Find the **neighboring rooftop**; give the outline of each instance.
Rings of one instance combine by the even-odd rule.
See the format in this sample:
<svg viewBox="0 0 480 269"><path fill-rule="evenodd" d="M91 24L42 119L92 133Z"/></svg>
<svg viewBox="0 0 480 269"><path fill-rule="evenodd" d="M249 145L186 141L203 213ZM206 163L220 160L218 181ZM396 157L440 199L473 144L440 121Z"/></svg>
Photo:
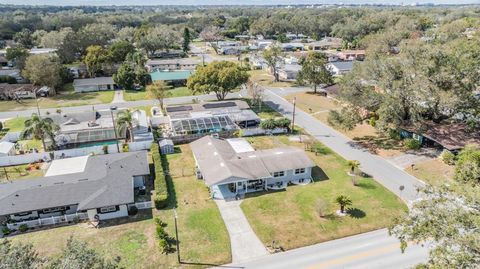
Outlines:
<svg viewBox="0 0 480 269"><path fill-rule="evenodd" d="M406 125L402 126L401 128L408 131L423 135L425 137L438 143L448 150L458 150L463 148L469 144L475 144L480 145L480 131L476 130L473 130L463 123L435 123L431 121L422 123L420 126Z"/></svg>
<svg viewBox="0 0 480 269"><path fill-rule="evenodd" d="M191 148L206 184L209 186L234 182L241 178L252 180L271 177L271 173L316 166L305 153L303 150L296 147L282 147L264 150L248 151L238 153L229 141L215 138L211 136L206 136L190 143ZM236 149L242 151L243 146L241 146ZM241 144L234 141L233 143Z"/></svg>
<svg viewBox="0 0 480 269"><path fill-rule="evenodd" d="M8 154L15 146L15 144L7 141L0 141L0 154Z"/></svg>
<svg viewBox="0 0 480 269"><path fill-rule="evenodd" d="M88 156L84 171L80 172L25 180L21 180L0 184L0 215L6 215L68 205L78 205L77 210L84 210L108 206L133 203L134 199L133 176L149 175L149 168L146 151L133 152L102 155Z"/></svg>
<svg viewBox="0 0 480 269"><path fill-rule="evenodd" d="M152 81L169 81L180 80L184 80L188 79L193 72L194 71L188 70L183 70L163 71L157 70L157 71L150 73L150 74Z"/></svg>
<svg viewBox="0 0 480 269"><path fill-rule="evenodd" d="M113 77L96 77L96 78L76 79L74 80L73 85L76 86L83 86L102 85L111 85L115 84Z"/></svg>
<svg viewBox="0 0 480 269"><path fill-rule="evenodd" d="M354 61L337 61L335 62L328 63L332 65L340 71L349 71L353 69Z"/></svg>

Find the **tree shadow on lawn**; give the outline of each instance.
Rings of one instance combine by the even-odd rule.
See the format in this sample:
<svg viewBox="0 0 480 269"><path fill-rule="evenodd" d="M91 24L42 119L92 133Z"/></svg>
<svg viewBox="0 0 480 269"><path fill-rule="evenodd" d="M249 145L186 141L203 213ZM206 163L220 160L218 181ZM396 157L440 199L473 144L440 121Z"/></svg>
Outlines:
<svg viewBox="0 0 480 269"><path fill-rule="evenodd" d="M363 179L365 180L360 180L356 185L356 186L361 188L364 189L374 189L378 188L371 182L368 182L370 181Z"/></svg>
<svg viewBox="0 0 480 269"><path fill-rule="evenodd" d="M353 218L358 219L364 218L366 215L366 214L363 210L356 208L348 208L347 210L346 208L346 213Z"/></svg>
<svg viewBox="0 0 480 269"><path fill-rule="evenodd" d="M354 137L353 140L355 144L359 145L364 148L365 148L374 153L377 153L379 149L390 150L402 150L404 149L399 141L387 137L381 136L365 136L361 137Z"/></svg>

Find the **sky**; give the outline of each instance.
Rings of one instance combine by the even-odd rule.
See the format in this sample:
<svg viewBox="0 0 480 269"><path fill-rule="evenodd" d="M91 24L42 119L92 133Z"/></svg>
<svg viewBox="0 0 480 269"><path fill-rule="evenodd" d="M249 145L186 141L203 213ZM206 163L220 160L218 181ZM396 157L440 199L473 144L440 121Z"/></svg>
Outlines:
<svg viewBox="0 0 480 269"><path fill-rule="evenodd" d="M0 0L0 4L34 5L94 5L98 6L105 5L243 5L269 5L282 4L286 5L293 4L331 4L335 3L354 4L384 4L388 3L393 4L407 4L418 3L422 4L426 3L445 4L480 4L480 0L238 0L234 1L228 0L183 0L181 1L175 0L95 0Z"/></svg>

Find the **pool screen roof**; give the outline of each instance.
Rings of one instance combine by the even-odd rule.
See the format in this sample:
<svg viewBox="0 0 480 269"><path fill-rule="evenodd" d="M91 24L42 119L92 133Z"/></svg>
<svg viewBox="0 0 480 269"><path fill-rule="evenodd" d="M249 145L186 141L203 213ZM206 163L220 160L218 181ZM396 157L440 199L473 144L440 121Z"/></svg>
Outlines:
<svg viewBox="0 0 480 269"><path fill-rule="evenodd" d="M228 116L215 116L209 117L186 119L182 119L174 120L171 121L173 131L177 134L188 133L208 132L212 131L227 130L237 129L236 125L233 122Z"/></svg>

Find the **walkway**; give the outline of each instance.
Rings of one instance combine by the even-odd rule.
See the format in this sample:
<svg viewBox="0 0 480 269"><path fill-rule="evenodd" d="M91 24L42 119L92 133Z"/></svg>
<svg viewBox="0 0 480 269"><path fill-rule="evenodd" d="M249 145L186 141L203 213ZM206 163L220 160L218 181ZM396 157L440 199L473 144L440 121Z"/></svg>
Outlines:
<svg viewBox="0 0 480 269"><path fill-rule="evenodd" d="M308 114L297 107L295 117L295 124L303 128L318 140L347 160L356 160L360 161L362 171L370 175L381 184L407 202L411 202L418 198L417 188L424 185L421 181L398 168L388 161L371 153L367 150L355 144L347 137ZM281 113L292 120L292 112L293 108L292 104L287 101L275 92L275 90L265 89L265 102L274 109Z"/></svg>
<svg viewBox="0 0 480 269"><path fill-rule="evenodd" d="M241 200L235 201L215 200L228 231L231 243L232 261L233 263L237 263L249 261L265 256L269 254L265 247L252 229L240 207Z"/></svg>
<svg viewBox="0 0 480 269"><path fill-rule="evenodd" d="M425 262L428 256L428 249L417 245L410 245L402 255L399 242L396 238L388 236L387 229L385 229L375 231L326 242L310 246L270 255L253 261L242 263L235 263L218 268L267 269L363 269L383 269L385 268L398 269L410 268L419 263Z"/></svg>
<svg viewBox="0 0 480 269"><path fill-rule="evenodd" d="M121 103L125 102L123 95L124 91L122 90L115 90L114 93L114 97L112 103Z"/></svg>

